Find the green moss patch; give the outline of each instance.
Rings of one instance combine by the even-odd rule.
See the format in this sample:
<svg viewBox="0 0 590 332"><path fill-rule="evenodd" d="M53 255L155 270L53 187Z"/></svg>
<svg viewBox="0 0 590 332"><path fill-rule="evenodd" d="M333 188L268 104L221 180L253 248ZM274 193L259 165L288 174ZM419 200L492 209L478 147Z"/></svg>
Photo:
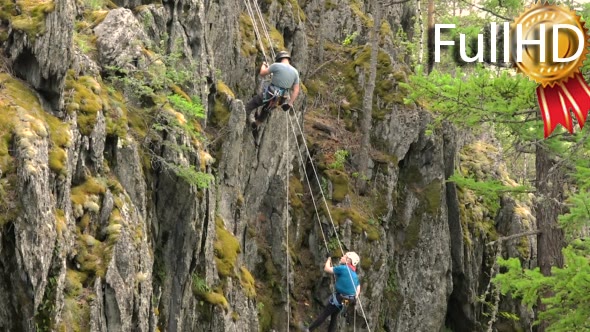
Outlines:
<svg viewBox="0 0 590 332"><path fill-rule="evenodd" d="M13 29L21 31L27 34L30 38L35 39L37 35L41 35L45 33L45 19L46 15L54 11L55 7L54 1L20 0L13 1L11 0L0 0L0 19L9 21Z"/></svg>
<svg viewBox="0 0 590 332"><path fill-rule="evenodd" d="M340 225L347 219L352 220L352 232L358 234L365 232L369 241L376 241L380 239L380 233L377 225L370 224L368 218L364 217L359 211L353 208L346 208L334 207L330 205L330 212L333 220L336 224ZM325 213L325 207L324 210Z"/></svg>
<svg viewBox="0 0 590 332"><path fill-rule="evenodd" d="M107 269L110 253L105 244L93 238L91 239L89 235L83 236L79 235L77 239L77 244L78 252L76 256L76 261L80 266L79 270L93 277L99 277L104 278Z"/></svg>
<svg viewBox="0 0 590 332"><path fill-rule="evenodd" d="M238 255L241 252L239 243L235 236L225 229L224 222L218 215L215 220L216 222L216 240L214 244L215 260L219 276L223 278L235 275L235 268Z"/></svg>
<svg viewBox="0 0 590 332"><path fill-rule="evenodd" d="M241 40L241 45L240 49L243 56L249 57L257 54L256 42L256 38L253 25L251 20L247 13L241 13L239 17L239 28Z"/></svg>
<svg viewBox="0 0 590 332"><path fill-rule="evenodd" d="M67 156L65 150L61 149L62 148L58 148L51 151L50 150L49 157L49 166L52 171L58 174L62 175L66 175L66 171L65 164L66 166Z"/></svg>
<svg viewBox="0 0 590 332"><path fill-rule="evenodd" d="M229 309L229 305L227 300L223 294L215 292L209 292L204 295L204 297L205 301L213 305L217 305L225 309Z"/></svg>
<svg viewBox="0 0 590 332"><path fill-rule="evenodd" d="M121 137L125 137L129 129L127 115L128 114L127 105L120 91L107 87L108 95L108 103L105 109L106 131L107 135Z"/></svg>
<svg viewBox="0 0 590 332"><path fill-rule="evenodd" d="M205 279L198 274L193 272L192 279L192 285L191 285L193 293L196 297L210 304L215 306L219 306L225 309L229 309L229 304L227 300L223 294L222 290L218 289L212 290L206 282Z"/></svg>
<svg viewBox="0 0 590 332"><path fill-rule="evenodd" d="M412 217L408 226L404 230L404 237L403 246L407 249L412 249L416 247L419 241L420 237L421 226L422 220L421 213L416 211Z"/></svg>
<svg viewBox="0 0 590 332"><path fill-rule="evenodd" d="M56 231L60 239L63 235L64 230L67 228L67 222L66 220L64 211L60 209L56 209L55 211Z"/></svg>
<svg viewBox="0 0 590 332"><path fill-rule="evenodd" d="M240 282L245 293L248 298L255 298L256 294L255 285L255 280L248 269L245 267L243 265L240 269Z"/></svg>
<svg viewBox="0 0 590 332"><path fill-rule="evenodd" d="M66 110L70 113L74 112L78 113L77 119L78 123L78 127L81 133L86 136L90 135L96 123L98 112L104 108L108 108L107 99L102 86L95 78L88 76L81 76L77 78L73 77L71 70L66 77L66 91L68 94L68 98L66 98Z"/></svg>
<svg viewBox="0 0 590 332"><path fill-rule="evenodd" d="M346 196L349 192L349 180L348 176L345 172L337 170L328 170L324 172L331 182L333 186L332 197L332 201L339 202L343 201Z"/></svg>
<svg viewBox="0 0 590 332"><path fill-rule="evenodd" d="M64 306L62 314L62 321L58 327L58 331L90 331L90 307L89 302L94 298L90 295L86 295L81 297L66 297L64 301Z"/></svg>
<svg viewBox="0 0 590 332"><path fill-rule="evenodd" d="M84 205L87 201L88 195L103 195L106 191L106 185L97 179L98 178L89 177L84 183L78 186L74 187L71 191L71 200L73 204Z"/></svg>
<svg viewBox="0 0 590 332"><path fill-rule="evenodd" d="M76 297L80 295L85 286L84 285L88 279L88 275L86 273L70 269L66 270L66 277L65 290L67 297Z"/></svg>
<svg viewBox="0 0 590 332"><path fill-rule="evenodd" d="M364 26L369 27L369 28L373 26L373 20L366 15L362 10L361 8L362 4L362 2L358 0L351 0L349 5L351 10L362 22Z"/></svg>
<svg viewBox="0 0 590 332"><path fill-rule="evenodd" d="M230 114L231 116L230 110L224 98L219 96L215 96L214 100L213 111L211 115L210 120L211 124L217 127L222 127L228 124Z"/></svg>
<svg viewBox="0 0 590 332"><path fill-rule="evenodd" d="M22 81L15 79L4 73L0 73L0 168L3 173L9 173L13 168L13 159L8 152L8 148L14 134L14 131L19 123L19 115L17 115L17 109L21 112L26 111L28 115L40 121L31 124L32 129L40 136L44 137L49 133L50 143L50 168L58 174L63 174L65 161L67 156L62 148L69 147L71 140L71 136L68 124L64 123L57 118L43 110L36 93Z"/></svg>
<svg viewBox="0 0 590 332"><path fill-rule="evenodd" d="M289 180L289 203L292 208L297 209L303 209L303 203L301 199L304 193L303 186L300 180L294 176L291 176Z"/></svg>

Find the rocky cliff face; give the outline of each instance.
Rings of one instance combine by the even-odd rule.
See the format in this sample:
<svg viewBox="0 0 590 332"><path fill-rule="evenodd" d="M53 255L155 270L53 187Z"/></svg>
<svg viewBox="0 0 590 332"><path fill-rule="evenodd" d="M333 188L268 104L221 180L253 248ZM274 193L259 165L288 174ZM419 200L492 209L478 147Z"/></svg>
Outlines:
<svg viewBox="0 0 590 332"><path fill-rule="evenodd" d="M494 254L484 246L500 232L507 235L531 227L530 215L518 203L506 201L497 220L474 195L444 181L459 167L481 163L456 160L465 143L452 129L426 129L431 120L427 111L400 103L404 93L398 86L409 70L399 59L405 56L392 31L402 29L411 36L412 3L400 4L386 8L373 118L370 189L362 193L355 189L354 157L359 106L368 72L367 30L370 8L359 1L265 1L260 4L275 49L290 49L306 88L295 115L274 111L266 123L254 132L246 123L243 101L255 92L258 52L251 22L241 1L181 1L157 3L139 1L81 2L62 0L36 2L0 0L0 167L0 329L15 331L52 330L133 331L284 331L295 328L299 321L311 322L329 294L330 279L319 270L327 254L340 255L342 250L355 250L361 255L362 295L355 311L341 327L390 331L438 331L448 326L459 332L483 329L482 307L476 300L488 281L485 270ZM505 252L529 260L534 256L533 243L523 242ZM340 161L334 158L341 149L353 155ZM489 157L481 149L467 156ZM497 167L469 170L494 173ZM505 330L517 329L516 325L502 322ZM352 46L341 46L349 38Z"/></svg>

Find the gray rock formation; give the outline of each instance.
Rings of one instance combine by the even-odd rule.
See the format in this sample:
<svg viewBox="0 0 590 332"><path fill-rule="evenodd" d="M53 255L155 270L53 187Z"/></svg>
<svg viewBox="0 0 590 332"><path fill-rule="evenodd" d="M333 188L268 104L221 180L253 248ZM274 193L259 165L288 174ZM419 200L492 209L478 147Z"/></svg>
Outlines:
<svg viewBox="0 0 590 332"><path fill-rule="evenodd" d="M61 109L63 105L63 91L66 72L69 68L72 57L72 40L74 29L75 2L70 0L58 0L42 5L39 9L43 14L39 17L32 14L33 18L29 18L25 24L13 24L11 37L6 48L9 52L9 57L13 63L12 68L17 75L25 80L30 84L49 101L54 109Z"/></svg>

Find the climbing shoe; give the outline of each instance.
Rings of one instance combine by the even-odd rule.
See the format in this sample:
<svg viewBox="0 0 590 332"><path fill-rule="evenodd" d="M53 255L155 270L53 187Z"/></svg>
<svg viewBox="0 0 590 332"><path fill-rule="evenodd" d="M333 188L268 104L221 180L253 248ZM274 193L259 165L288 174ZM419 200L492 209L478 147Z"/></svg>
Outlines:
<svg viewBox="0 0 590 332"><path fill-rule="evenodd" d="M255 125L256 124L256 120L255 113L254 111L250 113L248 117L248 121L251 125Z"/></svg>
<svg viewBox="0 0 590 332"><path fill-rule="evenodd" d="M283 111L287 112L292 109L292 106L289 104L287 103L285 103L281 105L281 107L283 110Z"/></svg>

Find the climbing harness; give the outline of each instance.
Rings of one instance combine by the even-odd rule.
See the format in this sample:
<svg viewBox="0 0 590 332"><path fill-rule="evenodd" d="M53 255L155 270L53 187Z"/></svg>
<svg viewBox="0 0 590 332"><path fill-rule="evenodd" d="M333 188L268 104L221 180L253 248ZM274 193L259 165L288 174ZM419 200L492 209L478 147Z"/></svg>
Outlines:
<svg viewBox="0 0 590 332"><path fill-rule="evenodd" d="M283 104L286 99L286 95L288 94L288 89L278 87L271 84L268 84L265 88L262 95L263 97L263 110L267 112L278 106Z"/></svg>

